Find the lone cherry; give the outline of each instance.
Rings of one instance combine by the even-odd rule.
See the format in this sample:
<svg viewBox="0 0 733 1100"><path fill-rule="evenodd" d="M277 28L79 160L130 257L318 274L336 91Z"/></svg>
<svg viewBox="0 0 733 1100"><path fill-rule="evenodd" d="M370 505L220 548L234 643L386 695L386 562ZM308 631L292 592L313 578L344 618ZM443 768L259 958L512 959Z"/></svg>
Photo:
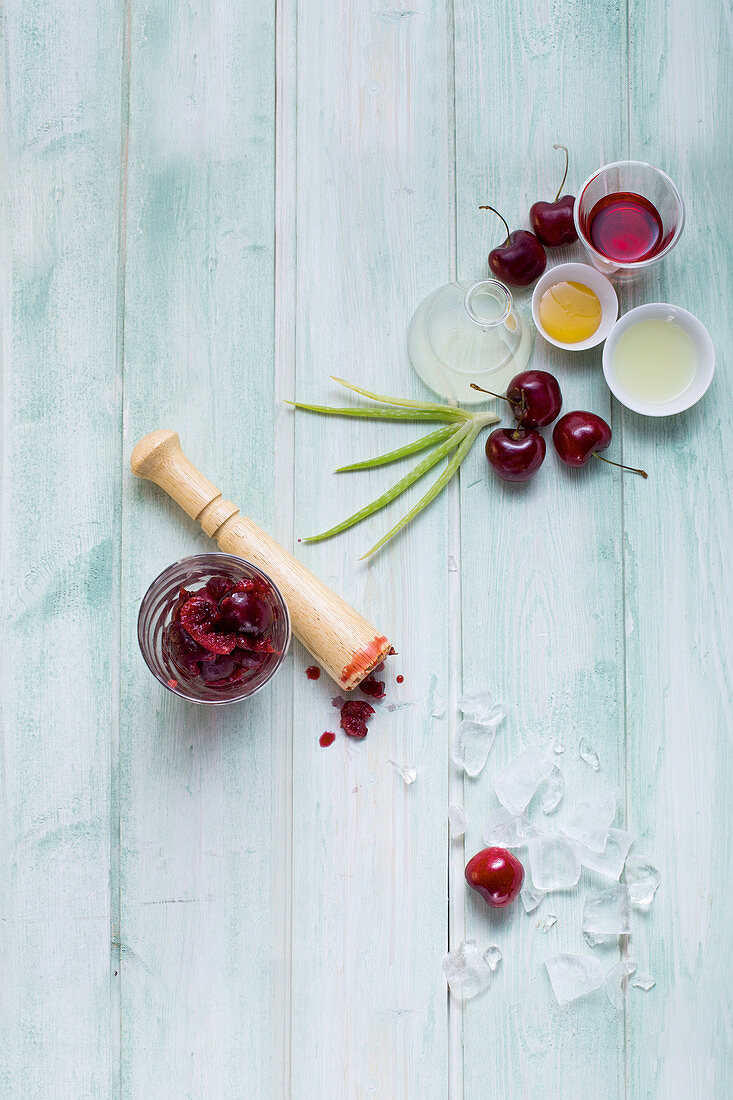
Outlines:
<svg viewBox="0 0 733 1100"><path fill-rule="evenodd" d="M534 234L526 230L516 230L511 232L504 218L492 206L480 206L479 209L492 211L500 217L507 232L507 237L503 244L489 252L488 263L491 271L503 282L519 286L528 286L540 276L546 267L546 255L542 245Z"/></svg>
<svg viewBox="0 0 733 1100"><path fill-rule="evenodd" d="M535 428L547 426L558 417L562 404L562 395L556 378L547 372L536 370L529 370L516 375L508 385L505 399L510 403L518 427L527 428ZM472 389L500 397L474 383L470 383Z"/></svg>
<svg viewBox="0 0 733 1100"><path fill-rule="evenodd" d="M508 906L519 894L524 878L524 868L515 856L505 849L498 847L489 847L474 855L465 868L465 877L469 886L480 894L493 909Z"/></svg>
<svg viewBox="0 0 733 1100"><path fill-rule="evenodd" d="M553 443L558 454L562 461L571 467L578 468L586 465L593 457L631 472L637 473L644 478L649 477L644 470L632 468L608 459L597 453L608 448L612 438L612 430L605 420L591 412L576 410L566 414L558 420L553 431Z"/></svg>
<svg viewBox="0 0 733 1100"><path fill-rule="evenodd" d="M500 477L507 481L518 482L529 480L541 465L545 457L546 451L545 441L538 431L531 429L518 429L496 429L488 437L485 448L487 458L491 466Z"/></svg>
<svg viewBox="0 0 733 1100"><path fill-rule="evenodd" d="M529 214L532 229L542 244L552 248L573 243L577 238L573 215L575 199L572 195L559 196L566 179L568 170L568 151L565 146L556 144L552 148L565 150L565 171L553 203L538 201L531 206Z"/></svg>

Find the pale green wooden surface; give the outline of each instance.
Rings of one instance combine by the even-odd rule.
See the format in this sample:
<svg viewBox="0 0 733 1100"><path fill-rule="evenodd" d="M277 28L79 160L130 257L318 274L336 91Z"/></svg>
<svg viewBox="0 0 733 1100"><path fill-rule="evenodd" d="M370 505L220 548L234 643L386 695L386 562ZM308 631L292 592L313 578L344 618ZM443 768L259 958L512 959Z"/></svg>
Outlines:
<svg viewBox="0 0 733 1100"><path fill-rule="evenodd" d="M2 228L4 676L0 778L0 1095L17 1097L401 1097L727 1098L731 1085L729 877L730 695L729 315L730 29L715 4L605 4L416 3L405 9L372 3L133 0L115 5L6 0L3 11ZM666 167L685 195L689 221L676 254L622 301L674 300L702 317L719 349L719 376L700 408L665 424L622 414L603 387L597 351L577 363L537 345L534 363L559 373L568 407L589 406L612 418L617 453L651 471L647 483L602 468L571 475L549 458L537 481L516 492L489 478L479 445L446 496L368 566L355 560L388 526L379 516L331 544L296 544L387 484L388 471L333 477L332 467L411 434L394 425L332 425L284 410L281 398L335 396L331 372L392 392L420 394L405 355L406 321L423 294L450 277L477 278L499 233L475 205L492 200L518 225L532 200L554 194L557 140L570 144L573 188L599 163L629 154ZM140 596L161 567L207 542L153 487L135 483L124 470L137 437L161 424L177 428L191 457L238 503L384 628L400 651L391 668L388 701L412 705L378 715L366 743L319 749L316 738L337 719L329 683L305 680L306 654L296 645L277 681L247 705L210 717L162 692L141 663L134 634ZM553 949L586 950L578 929L583 892L497 918L462 891L463 856L477 850L496 768L529 742L558 743L572 801L615 780L624 788L624 819L664 877L651 914L635 918L630 954L658 980L652 992L631 991L626 1019L597 996L560 1011L551 997L541 957ZM463 784L448 761L457 692L488 682L509 705L510 716L481 779ZM465 931L505 952L490 993L461 1010L448 1005L439 965L446 945ZM462 798L470 816L467 844L448 845L445 808ZM576 758L583 733L602 756L599 776ZM406 790L388 758L415 762L419 780ZM547 936L536 926L552 910L559 921Z"/></svg>

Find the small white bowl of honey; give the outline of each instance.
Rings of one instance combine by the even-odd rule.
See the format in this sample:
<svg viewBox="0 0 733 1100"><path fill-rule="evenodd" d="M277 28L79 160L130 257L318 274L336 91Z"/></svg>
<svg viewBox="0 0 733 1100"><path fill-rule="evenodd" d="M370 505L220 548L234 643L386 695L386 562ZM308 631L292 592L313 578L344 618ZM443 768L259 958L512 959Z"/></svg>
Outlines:
<svg viewBox="0 0 733 1100"><path fill-rule="evenodd" d="M614 287L606 277L590 265L581 263L565 263L546 270L535 286L532 298L532 316L539 333L550 343L563 350L582 351L597 346L607 338L618 317L618 300Z"/></svg>

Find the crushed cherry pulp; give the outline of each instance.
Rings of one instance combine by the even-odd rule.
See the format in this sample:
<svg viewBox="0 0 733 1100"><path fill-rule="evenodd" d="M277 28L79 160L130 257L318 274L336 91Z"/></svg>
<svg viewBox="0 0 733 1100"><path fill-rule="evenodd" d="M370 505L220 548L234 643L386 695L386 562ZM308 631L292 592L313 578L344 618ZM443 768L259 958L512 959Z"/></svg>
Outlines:
<svg viewBox="0 0 733 1100"><path fill-rule="evenodd" d="M341 718L340 725L346 735L356 739L363 739L368 733L367 723L370 717L375 713L374 709L370 704L360 700L350 700L343 703L341 710Z"/></svg>
<svg viewBox="0 0 733 1100"><path fill-rule="evenodd" d="M183 679L202 681L208 688L227 688L257 674L275 653L272 634L274 619L273 604L270 586L257 577L236 581L222 575L212 576L203 587L194 592L182 587L171 611L171 620L163 635L163 651Z"/></svg>
<svg viewBox="0 0 733 1100"><path fill-rule="evenodd" d="M383 699L385 696L385 683L376 679L371 674L359 683L359 689L366 695L378 699Z"/></svg>

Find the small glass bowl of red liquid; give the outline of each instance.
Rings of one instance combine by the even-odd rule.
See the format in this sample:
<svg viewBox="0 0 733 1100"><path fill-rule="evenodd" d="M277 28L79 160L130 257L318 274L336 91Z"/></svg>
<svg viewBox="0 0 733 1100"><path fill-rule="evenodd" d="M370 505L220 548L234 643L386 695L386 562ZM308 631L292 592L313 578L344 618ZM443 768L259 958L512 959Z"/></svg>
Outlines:
<svg viewBox="0 0 733 1100"><path fill-rule="evenodd" d="M182 698L199 704L218 705L233 703L257 693L276 673L287 652L291 635L289 614L283 598L273 580L252 564L233 555L210 553L185 558L169 566L153 581L142 600L138 618L138 641L147 667L164 687Z"/></svg>
<svg viewBox="0 0 733 1100"><path fill-rule="evenodd" d="M664 172L646 163L637 161L619 161L607 165L592 174L583 185L574 206L574 221L579 238L595 267L606 275L623 282L631 281L669 254L676 244L683 230L685 214L683 201L674 183Z"/></svg>

